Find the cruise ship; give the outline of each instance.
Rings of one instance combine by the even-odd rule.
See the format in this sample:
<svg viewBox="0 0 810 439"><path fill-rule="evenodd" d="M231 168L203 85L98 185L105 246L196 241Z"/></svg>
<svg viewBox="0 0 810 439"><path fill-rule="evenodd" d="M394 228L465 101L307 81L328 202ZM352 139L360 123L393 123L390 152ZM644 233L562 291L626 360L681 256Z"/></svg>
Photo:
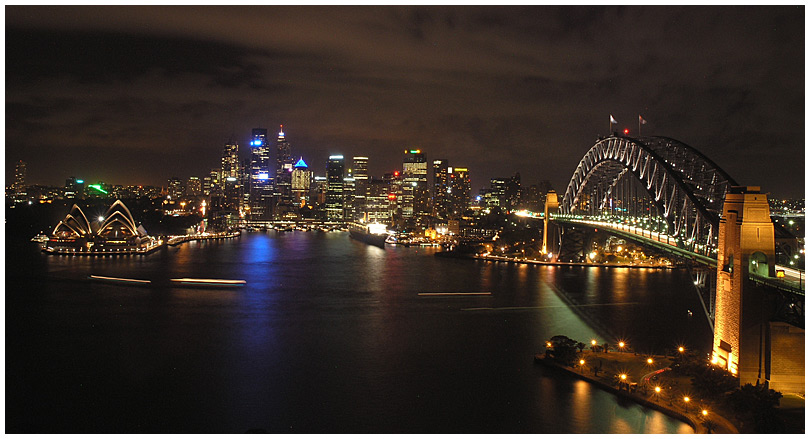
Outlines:
<svg viewBox="0 0 810 439"><path fill-rule="evenodd" d="M388 237L386 224L376 223L369 223L349 222L348 227L351 238L373 245L383 248L385 247L386 238Z"/></svg>

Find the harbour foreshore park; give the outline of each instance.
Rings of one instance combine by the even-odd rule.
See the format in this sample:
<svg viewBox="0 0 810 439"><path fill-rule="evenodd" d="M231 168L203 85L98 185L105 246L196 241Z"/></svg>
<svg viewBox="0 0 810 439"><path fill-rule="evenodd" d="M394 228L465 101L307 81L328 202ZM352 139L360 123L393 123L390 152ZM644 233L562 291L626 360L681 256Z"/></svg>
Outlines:
<svg viewBox="0 0 810 439"><path fill-rule="evenodd" d="M742 433L804 431L804 395L799 393L781 393L768 388L763 384L747 384L741 387L737 377L711 363L710 359L684 346L675 346L665 355L644 354L637 352L625 342L603 343L593 338L588 343L570 339L563 335L556 335L547 340L543 351L535 356L535 363L562 379L577 378L616 395L617 399L639 404L685 422L698 433L719 434L737 434Z"/></svg>

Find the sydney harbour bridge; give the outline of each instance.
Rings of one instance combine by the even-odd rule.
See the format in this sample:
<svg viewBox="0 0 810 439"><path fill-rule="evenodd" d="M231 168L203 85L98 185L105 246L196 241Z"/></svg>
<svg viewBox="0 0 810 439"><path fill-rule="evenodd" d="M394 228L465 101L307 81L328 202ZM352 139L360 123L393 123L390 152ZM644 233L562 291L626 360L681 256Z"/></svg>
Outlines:
<svg viewBox="0 0 810 439"><path fill-rule="evenodd" d="M776 264L776 254L794 255L798 250L798 240L771 219L766 195L757 186L741 186L718 165L698 150L680 141L666 137L629 137L615 134L597 141L581 159L564 194L548 194L545 214L529 215L545 218L544 250L559 260L586 260L590 233L607 233L668 254L691 268L696 291L700 296L706 318L714 334L712 362L740 376L742 382L763 382L785 389L803 384L803 351L801 359L801 384L795 370L781 365L791 361L789 352L778 352L788 338L797 343L797 333L804 340L804 298L803 271Z"/></svg>

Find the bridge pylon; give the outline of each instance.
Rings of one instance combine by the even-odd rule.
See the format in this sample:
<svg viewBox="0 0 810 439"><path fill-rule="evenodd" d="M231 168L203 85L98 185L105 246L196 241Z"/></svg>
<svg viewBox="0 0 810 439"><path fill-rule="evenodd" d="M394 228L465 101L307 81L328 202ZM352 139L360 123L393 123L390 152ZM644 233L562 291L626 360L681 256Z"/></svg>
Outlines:
<svg viewBox="0 0 810 439"><path fill-rule="evenodd" d="M726 193L722 216L720 220L718 238L716 297L712 362L739 376L741 384L769 384L772 379L772 366L780 357L790 354L772 349L777 344L778 332L771 321L774 317L774 307L768 294L749 280L749 274L775 277L775 248L774 225L771 219L766 195L761 193L759 187L732 187Z"/></svg>
<svg viewBox="0 0 810 439"><path fill-rule="evenodd" d="M542 255L547 255L551 249L551 244L557 240L550 239L549 232L549 223L551 220L550 215L557 214L559 207L558 197L555 191L552 190L547 193L544 208L544 218L542 250ZM556 257L557 251L551 251ZM557 250L559 249L552 249Z"/></svg>

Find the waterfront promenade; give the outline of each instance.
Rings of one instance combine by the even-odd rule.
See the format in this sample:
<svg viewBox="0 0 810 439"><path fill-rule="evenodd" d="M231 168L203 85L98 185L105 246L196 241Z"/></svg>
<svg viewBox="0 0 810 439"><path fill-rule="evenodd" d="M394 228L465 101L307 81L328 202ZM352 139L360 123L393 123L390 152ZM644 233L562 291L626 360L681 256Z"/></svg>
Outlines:
<svg viewBox="0 0 810 439"><path fill-rule="evenodd" d="M677 269L682 267L676 265L665 265L645 263L628 264L624 263L610 263L578 262L548 261L521 257L473 254L467 254L450 251L437 253L437 256L453 257L489 261L551 266L571 266L594 267L629 268L668 269Z"/></svg>
<svg viewBox="0 0 810 439"><path fill-rule="evenodd" d="M175 246L185 242L201 240L220 239L238 237L241 233L239 230L234 232L226 232L204 233L181 235L168 236L165 243L170 246Z"/></svg>
<svg viewBox="0 0 810 439"><path fill-rule="evenodd" d="M739 434L738 429L730 420L718 413L707 403L689 397L695 394L687 377L667 377L666 385L660 384L658 377L668 376L669 369L665 366L670 363L672 357L662 356L646 356L628 352L594 352L584 349L574 367L563 366L542 354L535 355L535 362L549 368L554 369L588 382L604 390L658 411L687 423L698 433L710 433L703 422L708 420L713 423L711 433L726 434Z"/></svg>

